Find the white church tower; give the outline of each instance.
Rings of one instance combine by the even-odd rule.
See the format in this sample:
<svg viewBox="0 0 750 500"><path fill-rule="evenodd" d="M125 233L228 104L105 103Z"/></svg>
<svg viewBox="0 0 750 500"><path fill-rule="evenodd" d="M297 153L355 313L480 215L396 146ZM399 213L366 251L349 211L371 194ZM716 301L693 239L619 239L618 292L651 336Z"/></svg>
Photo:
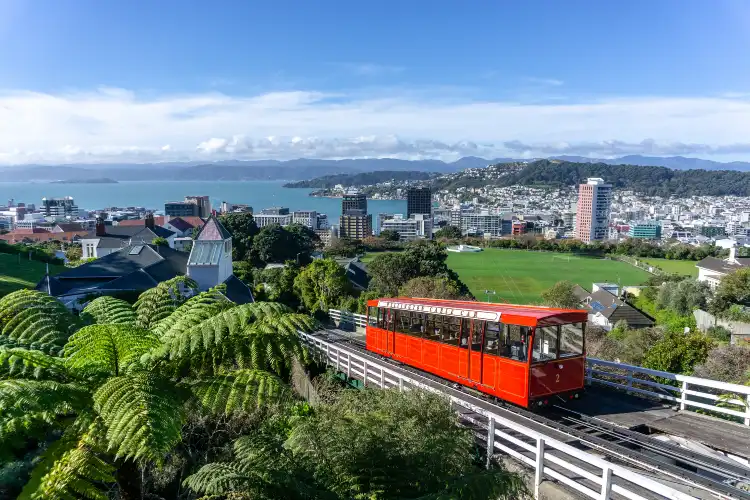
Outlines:
<svg viewBox="0 0 750 500"><path fill-rule="evenodd" d="M196 237L188 259L187 268L187 275L198 283L200 290L206 290L219 284L223 283L233 275L232 256L232 240L231 235L215 217L211 216Z"/></svg>

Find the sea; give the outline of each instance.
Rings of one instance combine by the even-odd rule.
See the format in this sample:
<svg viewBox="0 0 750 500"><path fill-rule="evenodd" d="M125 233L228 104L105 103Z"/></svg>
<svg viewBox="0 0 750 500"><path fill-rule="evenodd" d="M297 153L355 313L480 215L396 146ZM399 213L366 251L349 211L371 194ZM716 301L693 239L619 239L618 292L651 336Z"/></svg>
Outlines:
<svg viewBox="0 0 750 500"><path fill-rule="evenodd" d="M314 210L328 215L330 225L337 224L341 211L341 199L308 196L313 189L284 188L285 181L121 181L115 184L62 184L39 182L0 182L0 206L9 200L40 205L42 198L72 196L80 209L89 211L112 207L140 206L162 213L166 201L179 201L188 195L209 195L213 207L219 207L222 201L250 205L257 214L261 209L276 206L287 207L291 210ZM373 225L377 224L377 213L406 214L406 200L368 200L368 212L373 214Z"/></svg>

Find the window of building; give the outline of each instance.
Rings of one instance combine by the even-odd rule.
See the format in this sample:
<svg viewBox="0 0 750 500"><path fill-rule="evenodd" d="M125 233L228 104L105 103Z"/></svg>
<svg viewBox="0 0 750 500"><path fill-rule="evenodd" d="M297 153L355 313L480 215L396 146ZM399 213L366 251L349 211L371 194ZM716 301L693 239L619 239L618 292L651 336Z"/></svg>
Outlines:
<svg viewBox="0 0 750 500"><path fill-rule="evenodd" d="M560 326L561 329L559 351L559 357L561 358L579 356L583 354L584 346L584 339L585 323L575 323Z"/></svg>
<svg viewBox="0 0 750 500"><path fill-rule="evenodd" d="M552 326L550 327L541 327L536 329L535 334L534 346L532 351L533 361L544 361L557 359L558 349L559 326Z"/></svg>

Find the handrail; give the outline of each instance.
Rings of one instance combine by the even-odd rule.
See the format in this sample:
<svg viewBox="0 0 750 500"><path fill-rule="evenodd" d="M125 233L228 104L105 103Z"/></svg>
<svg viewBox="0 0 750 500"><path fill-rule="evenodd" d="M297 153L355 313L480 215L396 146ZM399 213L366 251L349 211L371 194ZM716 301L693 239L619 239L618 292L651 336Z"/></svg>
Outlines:
<svg viewBox="0 0 750 500"><path fill-rule="evenodd" d="M539 499L539 486L545 478L553 479L574 489L589 498L608 499L614 493L633 500L647 500L637 490L645 490L667 499L686 500L695 498L641 474L579 449L546 435L528 428L518 423L426 384L409 375L392 369L382 363L357 354L341 346L310 334L299 332L303 342L328 364L350 377L362 380L364 385L405 390L416 388L443 394L454 404L486 417L488 421L487 446L488 460L498 451L503 452L535 470L534 488L535 497ZM535 446L518 439L519 434L533 441Z"/></svg>
<svg viewBox="0 0 750 500"><path fill-rule="evenodd" d="M655 398L679 404L681 410L704 410L733 418L750 427L750 387L702 378L660 371L627 364L608 361L587 357L586 380L589 385L595 383L626 391L635 395ZM331 309L328 315L337 323L364 329L367 325L367 315ZM679 383L674 386L657 381L658 379ZM699 388L708 388L714 392L699 391Z"/></svg>

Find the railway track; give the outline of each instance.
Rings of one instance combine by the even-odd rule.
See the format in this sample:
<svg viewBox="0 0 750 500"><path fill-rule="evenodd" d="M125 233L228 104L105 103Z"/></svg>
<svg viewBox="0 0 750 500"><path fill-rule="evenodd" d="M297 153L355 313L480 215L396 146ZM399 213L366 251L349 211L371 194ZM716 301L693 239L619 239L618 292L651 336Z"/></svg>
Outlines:
<svg viewBox="0 0 750 500"><path fill-rule="evenodd" d="M663 476L669 480L678 481L720 498L750 500L750 470L739 465L689 450L628 429L624 429L598 419L555 405L548 414L535 413L509 404L389 358L367 351L363 341L336 332L326 331L327 335L347 344L361 356L366 356L402 370L432 386L439 385L442 391L461 398L483 409L500 414L513 414L517 420L525 420L530 424L569 436L568 443L580 449L597 453L623 465ZM462 408L460 412L461 418L472 425L487 429L486 417ZM518 434L517 439L533 444Z"/></svg>

